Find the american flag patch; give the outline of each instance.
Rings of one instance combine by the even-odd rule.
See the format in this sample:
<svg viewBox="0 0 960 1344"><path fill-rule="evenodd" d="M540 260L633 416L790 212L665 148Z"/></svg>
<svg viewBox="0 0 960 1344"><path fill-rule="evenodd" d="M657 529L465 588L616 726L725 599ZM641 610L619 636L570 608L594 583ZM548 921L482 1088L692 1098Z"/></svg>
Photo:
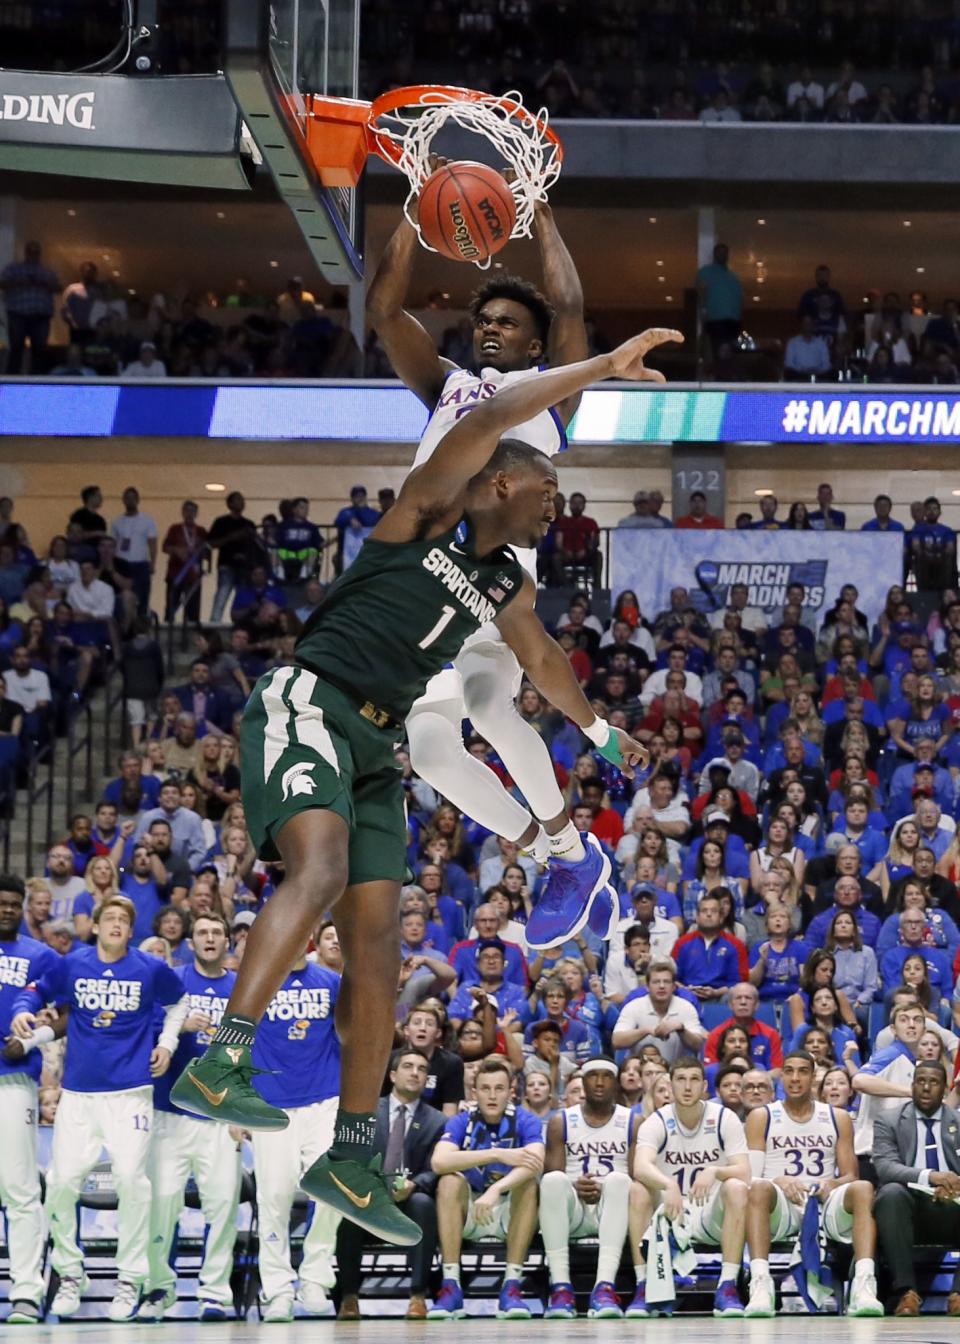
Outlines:
<svg viewBox="0 0 960 1344"><path fill-rule="evenodd" d="M495 601L503 601L505 597L505 593L502 587L494 586L488 589L488 596Z"/></svg>

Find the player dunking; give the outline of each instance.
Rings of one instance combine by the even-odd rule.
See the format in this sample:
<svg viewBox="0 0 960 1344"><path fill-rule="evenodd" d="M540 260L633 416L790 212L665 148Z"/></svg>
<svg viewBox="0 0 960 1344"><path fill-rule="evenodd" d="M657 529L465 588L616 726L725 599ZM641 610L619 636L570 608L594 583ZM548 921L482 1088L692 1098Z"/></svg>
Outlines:
<svg viewBox="0 0 960 1344"><path fill-rule="evenodd" d="M421 1231L396 1207L373 1151L377 1103L393 1036L395 991L400 967L398 913L400 884L405 872L405 827L402 784L393 757L400 724L432 675L458 652L469 633L494 620L535 684L561 710L586 729L597 722L565 656L535 617L535 583L524 574L508 544L534 546L550 525L557 482L551 461L532 446L500 435L601 377L643 378L643 354L680 334L658 328L631 339L611 354L520 380L464 417L443 440L426 468L411 472L395 503L303 629L293 666L275 669L259 681L245 712L241 733L247 823L261 858L282 860L287 876L254 923L228 1010L205 1056L186 1070L171 1091L182 1108L255 1129L285 1128L288 1118L282 1109L264 1101L253 1087L251 1053L257 1023L318 919L332 909L345 961L336 1017L342 1045L341 1084L333 1147L303 1176L303 1188L373 1234L399 1244L417 1244ZM624 733L615 730L610 739L627 773L646 753Z"/></svg>
<svg viewBox="0 0 960 1344"><path fill-rule="evenodd" d="M575 1296L570 1277L570 1241L587 1237L599 1237L597 1273L588 1308L590 1318L619 1318L623 1315L614 1285L628 1229L633 1141L637 1125L628 1107L617 1104L618 1070L613 1060L600 1057L587 1060L582 1067L584 1101L552 1116L547 1127L545 1169L540 1192L540 1223L551 1286L544 1318L572 1318L576 1316Z"/></svg>
<svg viewBox="0 0 960 1344"><path fill-rule="evenodd" d="M535 908L525 930L529 945L543 948L572 938L589 919L593 931L605 939L610 931L605 902L591 914L591 905L610 877L609 863L592 837L580 835L567 815L549 754L541 736L519 716L515 703L522 675L514 653L489 622L468 639L452 666L433 678L407 718L407 733L413 769L461 811L494 833L519 843L543 863L551 856L550 897ZM439 356L432 338L404 306L417 240L415 228L404 218L386 248L368 293L368 315L398 375L432 412L413 464L424 464L463 415L547 362L554 368L587 357L581 281L547 204L538 204L535 217L546 295L518 277L506 276L484 283L471 302L475 374ZM580 402L578 394L566 397L508 432L552 456L566 448L566 427ZM491 770L465 750L461 727L465 716L495 748L526 801L529 812L505 790ZM536 552L532 548L517 555L527 572L536 580ZM603 755L608 730L602 722L590 736Z"/></svg>
<svg viewBox="0 0 960 1344"><path fill-rule="evenodd" d="M857 1179L858 1166L854 1150L852 1120L847 1112L813 1099L814 1060L806 1051L791 1051L784 1059L781 1081L786 1098L750 1112L745 1125L753 1176L749 1194L747 1234L751 1257L751 1286L747 1317L772 1317L775 1313L775 1293L768 1260L771 1241L792 1238L798 1235L807 1199L814 1198L820 1201L824 1228L828 1239L853 1244L855 1266L847 1314L851 1316L883 1316L883 1305L877 1300L874 1258L877 1231L872 1214L874 1191L869 1181Z"/></svg>

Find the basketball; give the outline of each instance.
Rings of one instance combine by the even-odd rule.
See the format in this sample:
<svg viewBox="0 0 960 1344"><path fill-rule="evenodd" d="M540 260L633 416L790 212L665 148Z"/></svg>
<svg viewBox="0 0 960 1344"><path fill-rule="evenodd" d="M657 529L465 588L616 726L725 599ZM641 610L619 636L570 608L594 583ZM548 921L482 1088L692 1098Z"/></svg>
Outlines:
<svg viewBox="0 0 960 1344"><path fill-rule="evenodd" d="M442 166L428 178L419 194L419 223L422 236L428 246L454 261L482 262L505 246L509 239L516 219L516 202L503 176L496 170L478 162L462 161Z"/></svg>

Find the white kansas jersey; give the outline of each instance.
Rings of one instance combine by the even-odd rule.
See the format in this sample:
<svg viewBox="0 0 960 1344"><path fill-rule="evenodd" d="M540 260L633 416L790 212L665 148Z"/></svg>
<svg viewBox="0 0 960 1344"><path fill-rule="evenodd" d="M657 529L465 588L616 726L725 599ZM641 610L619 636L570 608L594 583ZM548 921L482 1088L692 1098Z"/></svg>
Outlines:
<svg viewBox="0 0 960 1344"><path fill-rule="evenodd" d="M428 421L412 465L417 468L429 459L440 442L459 419L483 401L493 396L503 387L537 374L539 370L535 368L504 373L488 367L478 375L468 370L457 368L449 373L438 401ZM550 408L508 430L506 436L520 439L551 457L566 449L567 442L565 430L556 409ZM518 559L525 570L536 580L536 551L513 547Z"/></svg>
<svg viewBox="0 0 960 1344"><path fill-rule="evenodd" d="M611 1172L629 1173L628 1167L631 1111L628 1107L616 1104L612 1117L602 1126L591 1125L585 1117L581 1105L565 1108L561 1113L566 1151L566 1173L572 1180L588 1175L601 1179Z"/></svg>
<svg viewBox="0 0 960 1344"><path fill-rule="evenodd" d="M838 1129L832 1107L825 1103L815 1101L813 1115L808 1121L801 1123L791 1117L782 1100L767 1105L766 1149L762 1174L763 1178L772 1179L783 1176L797 1177L814 1183L834 1176L836 1172L836 1152Z"/></svg>
<svg viewBox="0 0 960 1344"><path fill-rule="evenodd" d="M661 1108L642 1123L637 1135L637 1146L652 1148L656 1151L655 1163L660 1172L675 1179L683 1193L687 1193L704 1167L723 1165L728 1158L747 1154L748 1150L743 1124L733 1111L714 1101L705 1101L697 1127L688 1130L677 1117L673 1102Z"/></svg>

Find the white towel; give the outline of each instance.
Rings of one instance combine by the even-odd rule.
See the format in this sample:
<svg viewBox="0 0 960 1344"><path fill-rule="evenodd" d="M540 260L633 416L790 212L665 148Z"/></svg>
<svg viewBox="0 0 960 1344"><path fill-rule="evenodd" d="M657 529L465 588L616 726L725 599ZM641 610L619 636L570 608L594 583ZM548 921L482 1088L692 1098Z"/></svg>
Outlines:
<svg viewBox="0 0 960 1344"><path fill-rule="evenodd" d="M692 1273L697 1264L696 1254L691 1250L686 1211L679 1220L671 1221L662 1206L655 1211L643 1241L647 1269L646 1300L648 1305L674 1304L676 1299L674 1272L684 1275Z"/></svg>

